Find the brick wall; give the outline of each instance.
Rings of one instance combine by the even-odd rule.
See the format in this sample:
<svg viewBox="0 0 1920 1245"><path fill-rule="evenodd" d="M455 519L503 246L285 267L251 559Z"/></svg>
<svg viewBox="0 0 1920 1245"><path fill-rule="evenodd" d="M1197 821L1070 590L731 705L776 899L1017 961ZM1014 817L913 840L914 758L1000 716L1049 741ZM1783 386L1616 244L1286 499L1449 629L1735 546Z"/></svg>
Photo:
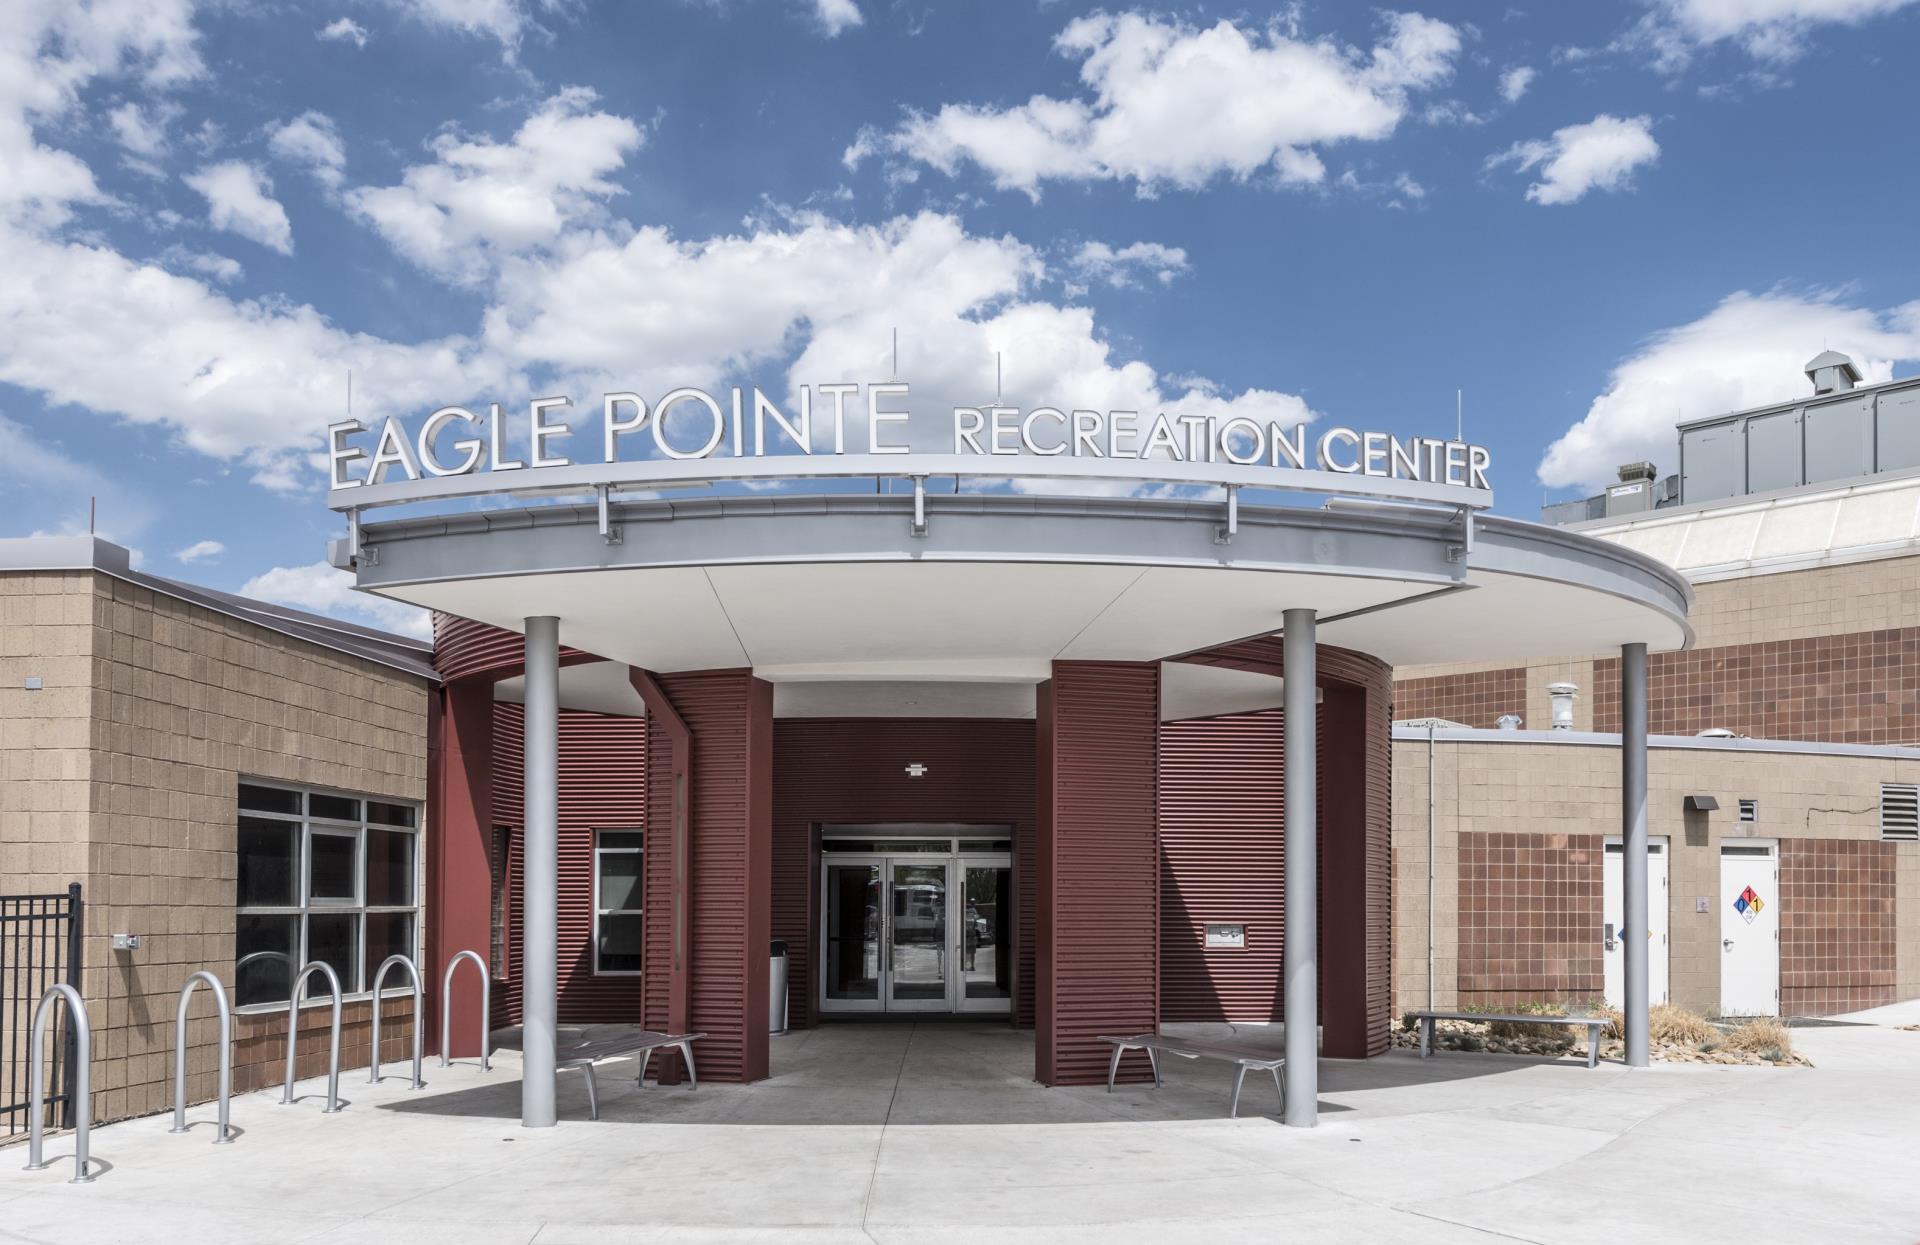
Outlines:
<svg viewBox="0 0 1920 1245"><path fill-rule="evenodd" d="M1595 932L1601 923L1603 877L1601 836L1580 834L1513 833L1465 835L1459 844L1459 999L1463 1004L1597 999L1605 992L1601 951Z"/></svg>
<svg viewBox="0 0 1920 1245"><path fill-rule="evenodd" d="M1649 662L1649 729L1655 734L1690 734L1717 727L1760 738L1877 744L1920 744L1920 625L1873 631L1789 639L1651 655ZM1619 662L1610 658L1595 661L1594 730L1618 731Z"/></svg>
<svg viewBox="0 0 1920 1245"><path fill-rule="evenodd" d="M1396 681L1393 688L1393 716L1400 720L1436 717L1474 727L1494 728L1503 714L1526 715L1526 668L1512 667Z"/></svg>
<svg viewBox="0 0 1920 1245"><path fill-rule="evenodd" d="M1896 1000L1896 844L1877 841L1790 838L1780 840L1780 999L1783 1015L1828 1015L1882 1005Z"/></svg>

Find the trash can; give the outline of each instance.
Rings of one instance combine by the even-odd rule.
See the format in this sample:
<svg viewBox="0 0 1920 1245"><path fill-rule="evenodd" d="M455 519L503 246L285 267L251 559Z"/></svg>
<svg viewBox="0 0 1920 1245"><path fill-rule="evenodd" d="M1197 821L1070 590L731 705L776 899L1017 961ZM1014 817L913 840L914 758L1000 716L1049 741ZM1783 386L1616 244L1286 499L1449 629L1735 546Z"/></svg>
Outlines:
<svg viewBox="0 0 1920 1245"><path fill-rule="evenodd" d="M770 995L769 1004L770 1032L774 1034L785 1034L788 1030L788 956L787 943L783 940L772 940L770 948Z"/></svg>

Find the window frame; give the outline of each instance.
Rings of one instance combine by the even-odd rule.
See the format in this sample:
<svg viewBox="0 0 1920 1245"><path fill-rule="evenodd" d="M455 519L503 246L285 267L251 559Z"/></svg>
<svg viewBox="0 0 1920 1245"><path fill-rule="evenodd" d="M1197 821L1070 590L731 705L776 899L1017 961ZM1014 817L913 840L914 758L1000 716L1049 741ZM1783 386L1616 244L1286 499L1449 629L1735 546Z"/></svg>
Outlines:
<svg viewBox="0 0 1920 1245"><path fill-rule="evenodd" d="M292 905L242 905L236 892L233 907L236 928L243 917L296 917L290 978L310 959L310 922L313 917L353 917L355 952L351 978L341 980L343 1002L371 999L372 992L366 976L367 916L402 913L410 918L410 935L405 953L419 967L423 935L422 906L424 809L420 802L261 778L242 774L236 781L235 826L242 817L285 825L294 841ZM368 837L371 830L407 836L410 843L408 871L412 903L404 905L367 903ZM350 900L312 897L312 842L316 833L354 839L354 894ZM239 788L243 786L290 792L299 796L299 814L241 808ZM311 794L352 799L359 803L359 821L314 816L309 812ZM372 803L395 805L413 810L413 827L404 827L368 820ZM330 1004L324 984L310 980L298 1003L303 1008ZM270 1013L288 1008L288 999L234 1005L236 1014ZM383 998L411 995L412 985L403 976L380 992Z"/></svg>
<svg viewBox="0 0 1920 1245"><path fill-rule="evenodd" d="M605 827L592 830L591 859L591 883L592 925L590 933L593 977L638 978L645 974L645 867L646 861L645 830L635 827ZM606 969L601 966L601 919L608 915L640 917L641 939L639 956L642 967L638 969ZM606 909L601 905L602 855L631 855L639 858L639 895L641 906L637 908ZM641 844L635 847L602 847L602 835L627 834L638 836Z"/></svg>

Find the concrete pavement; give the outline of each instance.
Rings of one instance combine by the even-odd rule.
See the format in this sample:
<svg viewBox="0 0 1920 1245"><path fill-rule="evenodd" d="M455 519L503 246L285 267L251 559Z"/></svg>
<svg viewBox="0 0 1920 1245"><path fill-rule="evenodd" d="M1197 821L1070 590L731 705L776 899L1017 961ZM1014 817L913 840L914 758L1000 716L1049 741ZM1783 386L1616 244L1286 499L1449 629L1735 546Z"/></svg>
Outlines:
<svg viewBox="0 0 1920 1245"><path fill-rule="evenodd" d="M1795 1030L1815 1069L1665 1066L1647 1070L1469 1054L1322 1062L1322 1126L1309 1132L1279 1126L1277 1103L1250 1078L1241 1120L1223 1119L1231 1074L1224 1064L1170 1061L1166 1089L1046 1089L1031 1083L1031 1037L993 1024L839 1025L774 1039L774 1078L755 1086L634 1087L630 1062L601 1068L602 1122L588 1122L579 1074L561 1075L559 1127L528 1132L517 1127L517 1057L505 1051L490 1075L469 1064L429 1071L426 1091L344 1076L345 1112L323 1117L317 1097L283 1108L266 1092L235 1100L236 1145L211 1147L211 1123L174 1138L162 1116L96 1129L93 1151L107 1168L92 1186L65 1185L71 1162L26 1174L21 1147L0 1152L0 1242L459 1242L463 1245L598 1245L605 1242L1200 1242L1232 1237L1310 1242L1380 1241L1693 1242L1722 1238L1818 1242L1920 1241L1920 1184L1909 1175L1920 1138L1920 1034L1868 1027ZM65 1136L48 1153L72 1155Z"/></svg>

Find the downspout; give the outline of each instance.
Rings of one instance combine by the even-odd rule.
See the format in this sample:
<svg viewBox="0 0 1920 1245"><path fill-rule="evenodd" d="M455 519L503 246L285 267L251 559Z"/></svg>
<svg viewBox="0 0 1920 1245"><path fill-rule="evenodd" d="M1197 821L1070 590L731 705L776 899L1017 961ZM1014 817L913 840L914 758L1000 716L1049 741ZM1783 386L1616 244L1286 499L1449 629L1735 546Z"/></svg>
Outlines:
<svg viewBox="0 0 1920 1245"><path fill-rule="evenodd" d="M1437 792L1435 767L1436 761L1436 724L1429 720L1427 765L1428 789L1427 836L1427 1011L1436 1010L1436 964L1434 907L1436 886L1436 850Z"/></svg>

